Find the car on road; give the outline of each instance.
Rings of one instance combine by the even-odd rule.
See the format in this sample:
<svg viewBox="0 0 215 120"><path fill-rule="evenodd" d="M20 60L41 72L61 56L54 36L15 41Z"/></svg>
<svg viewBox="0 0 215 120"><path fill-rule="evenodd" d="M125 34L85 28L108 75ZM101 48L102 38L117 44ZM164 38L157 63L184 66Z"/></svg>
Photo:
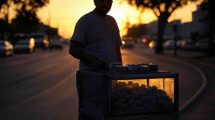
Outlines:
<svg viewBox="0 0 215 120"><path fill-rule="evenodd" d="M14 52L18 53L22 53L26 52L29 53L33 53L35 48L35 40L32 38L28 38L30 39L24 39L17 41L17 42L14 47Z"/></svg>
<svg viewBox="0 0 215 120"><path fill-rule="evenodd" d="M129 37L126 37L122 39L122 48L134 48L135 43L134 39L133 39Z"/></svg>
<svg viewBox="0 0 215 120"><path fill-rule="evenodd" d="M196 50L195 42L191 40L181 40L177 41L177 46L179 49L186 50Z"/></svg>
<svg viewBox="0 0 215 120"><path fill-rule="evenodd" d="M45 49L48 48L49 44L49 42L48 38L45 34L39 33L31 33L30 37L31 35L32 39L33 37L35 41L35 48L41 48Z"/></svg>
<svg viewBox="0 0 215 120"><path fill-rule="evenodd" d="M63 45L61 41L62 40L55 38L57 39L51 39L49 44L49 48L52 49L58 49L62 50L63 49Z"/></svg>
<svg viewBox="0 0 215 120"><path fill-rule="evenodd" d="M166 49L174 49L175 47L175 41L173 40L168 40L164 42L163 47Z"/></svg>
<svg viewBox="0 0 215 120"><path fill-rule="evenodd" d="M0 56L12 56L13 54L13 49L14 51L13 46L9 41L8 41L0 40Z"/></svg>
<svg viewBox="0 0 215 120"><path fill-rule="evenodd" d="M185 40L178 40L176 44L177 44L177 48L179 49L183 49L182 48L185 43Z"/></svg>
<svg viewBox="0 0 215 120"><path fill-rule="evenodd" d="M196 49L202 51L206 51L208 48L208 40L201 40L197 42L196 41L195 47L196 45Z"/></svg>
<svg viewBox="0 0 215 120"><path fill-rule="evenodd" d="M154 49L156 48L157 44L158 43L154 40L151 40L149 43L149 48Z"/></svg>

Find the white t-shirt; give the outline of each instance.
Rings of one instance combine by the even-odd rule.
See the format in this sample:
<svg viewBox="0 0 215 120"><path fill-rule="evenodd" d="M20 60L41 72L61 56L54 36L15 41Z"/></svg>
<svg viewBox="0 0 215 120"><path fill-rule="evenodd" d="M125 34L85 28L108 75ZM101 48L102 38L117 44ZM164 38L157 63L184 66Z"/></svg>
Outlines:
<svg viewBox="0 0 215 120"><path fill-rule="evenodd" d="M76 25L74 32L74 33L71 40L79 43L83 45L84 49L87 54L92 55L104 61L108 64L112 63L113 62L117 62L116 51L116 47L120 47L122 45L118 27L116 22L114 18L108 15L104 16L105 17L99 16L93 11L89 13L80 18ZM90 64L84 61L80 61L80 69L83 70L96 70L96 68Z"/></svg>

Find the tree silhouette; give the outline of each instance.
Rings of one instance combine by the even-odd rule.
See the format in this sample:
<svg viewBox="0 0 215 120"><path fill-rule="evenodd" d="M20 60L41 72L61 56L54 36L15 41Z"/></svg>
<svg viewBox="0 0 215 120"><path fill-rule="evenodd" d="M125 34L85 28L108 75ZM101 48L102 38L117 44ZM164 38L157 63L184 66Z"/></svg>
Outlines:
<svg viewBox="0 0 215 120"><path fill-rule="evenodd" d="M2 34L4 34L4 39L8 39L8 32L10 28L9 19L9 11L10 3L13 1L11 0L1 0L0 3L0 14L4 17L2 18L1 19L2 23L2 27L0 28L4 28L1 30L3 31Z"/></svg>
<svg viewBox="0 0 215 120"><path fill-rule="evenodd" d="M48 4L49 2L49 0L13 0L13 1L17 8L16 9L16 10L21 11L23 11L21 10L25 11L37 12L38 9Z"/></svg>
<svg viewBox="0 0 215 120"><path fill-rule="evenodd" d="M12 24L18 33L19 32L28 33L33 32L37 32L39 30L39 26L38 28L40 22L38 17L37 17L36 13L38 10L40 8L48 4L49 2L49 0L14 0L14 3L16 7L17 14L15 18L15 19L12 20Z"/></svg>
<svg viewBox="0 0 215 120"><path fill-rule="evenodd" d="M40 23L39 19L36 14L35 12L25 11L21 11L23 12L18 11L18 14L17 14L15 19L12 20L12 25L14 28L16 32L27 33L33 32L37 32L39 29L39 23Z"/></svg>
<svg viewBox="0 0 215 120"><path fill-rule="evenodd" d="M0 13L4 16L3 21L5 21L5 23L9 24L8 20L9 10L9 9L11 6L12 3L14 7L15 5L15 11L17 12L16 17L12 20L13 28L15 28L17 32L27 32L36 31L36 28L38 28L39 20L39 19L36 14L39 8L40 8L48 4L49 2L49 0L0 0ZM1 12L2 11L4 12Z"/></svg>
<svg viewBox="0 0 215 120"><path fill-rule="evenodd" d="M168 19L171 15L176 9L185 5L189 2L196 1L198 0L126 0L130 5L138 7L147 8L151 9L156 16L158 20L157 37L157 46L155 52L155 53L162 54L163 52L163 45L162 47L163 41L163 37L165 28L167 23L168 23Z"/></svg>

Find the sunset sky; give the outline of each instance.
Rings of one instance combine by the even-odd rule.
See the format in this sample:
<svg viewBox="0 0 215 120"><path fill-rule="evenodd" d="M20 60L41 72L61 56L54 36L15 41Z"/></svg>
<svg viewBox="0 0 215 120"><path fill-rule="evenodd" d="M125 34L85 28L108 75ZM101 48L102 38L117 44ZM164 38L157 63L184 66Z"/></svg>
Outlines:
<svg viewBox="0 0 215 120"><path fill-rule="evenodd" d="M73 32L74 28L75 25L78 19L85 14L93 10L94 8L93 0L50 0L50 1L49 5L39 10L38 14L42 21L47 24L50 23L50 25L54 27L58 27L59 29L60 34L67 38L70 38ZM156 20L156 18L153 13L149 10L147 10L141 15L137 12L136 8L133 7L133 8L126 4L127 3L122 3L120 4L117 0L113 0L113 5L111 10L108 14L113 16L116 20L121 31L121 35L124 35L126 32L126 22L130 22L132 24L144 23L148 23L154 20ZM193 4L193 3L186 6L182 9L177 10L171 17L170 20L176 19L180 19L183 21L181 22L186 22L191 21L192 11L196 10L196 4ZM141 20L137 19L141 17Z"/></svg>

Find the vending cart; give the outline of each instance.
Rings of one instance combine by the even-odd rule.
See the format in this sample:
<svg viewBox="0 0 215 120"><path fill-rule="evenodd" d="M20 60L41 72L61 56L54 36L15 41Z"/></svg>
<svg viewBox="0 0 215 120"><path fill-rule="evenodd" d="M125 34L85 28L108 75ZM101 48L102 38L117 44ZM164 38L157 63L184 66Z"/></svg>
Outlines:
<svg viewBox="0 0 215 120"><path fill-rule="evenodd" d="M179 103L178 92L178 75L177 73L162 71L158 71L158 66L154 65L147 65L142 65L113 66L112 67L110 72L102 72L82 71L78 71L77 75L79 90L79 112L87 115L99 120L159 120L163 119L168 120L178 120Z"/></svg>

